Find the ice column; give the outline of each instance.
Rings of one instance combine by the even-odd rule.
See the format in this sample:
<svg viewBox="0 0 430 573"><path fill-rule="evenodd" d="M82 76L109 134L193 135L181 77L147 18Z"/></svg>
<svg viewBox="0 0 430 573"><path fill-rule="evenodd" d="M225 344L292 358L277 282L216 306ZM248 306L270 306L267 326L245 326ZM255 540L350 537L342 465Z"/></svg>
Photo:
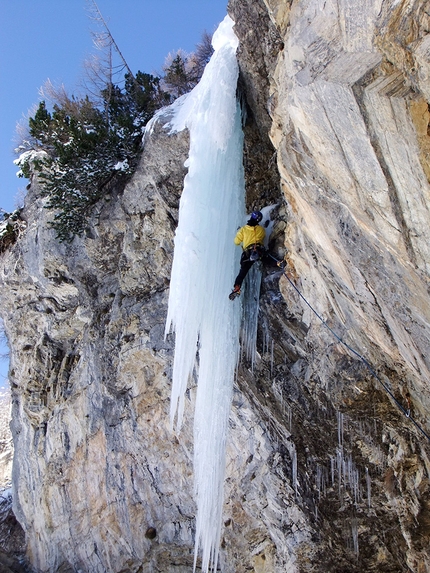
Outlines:
<svg viewBox="0 0 430 573"><path fill-rule="evenodd" d="M210 565L216 570L221 531L226 440L234 377L239 351L240 303L228 299L239 264L240 250L233 245L233 237L244 216L244 181L242 161L243 138L240 107L236 97L238 70L236 55L238 41L233 31L233 22L228 15L220 25L213 37L214 54L207 66L200 82L192 92L177 102L171 127L175 132L188 127L190 134L190 150L187 165L188 169L180 204L171 279L166 333L172 328L175 332L175 349L171 403L171 422L179 431L182 421L187 383L195 370L197 378L197 391L194 418L194 458L195 492L197 508L195 552L195 565L199 549L202 549L202 571L208 571ZM198 366L195 360L198 351Z"/></svg>

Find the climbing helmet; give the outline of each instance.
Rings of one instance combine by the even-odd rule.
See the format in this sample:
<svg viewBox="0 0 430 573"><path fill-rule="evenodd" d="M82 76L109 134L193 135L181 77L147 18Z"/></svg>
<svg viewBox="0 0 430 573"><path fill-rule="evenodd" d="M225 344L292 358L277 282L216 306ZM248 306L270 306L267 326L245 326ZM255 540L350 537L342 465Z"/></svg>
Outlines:
<svg viewBox="0 0 430 573"><path fill-rule="evenodd" d="M258 224L261 220L262 220L263 216L261 212L259 211L253 211L251 214L251 219L257 221Z"/></svg>

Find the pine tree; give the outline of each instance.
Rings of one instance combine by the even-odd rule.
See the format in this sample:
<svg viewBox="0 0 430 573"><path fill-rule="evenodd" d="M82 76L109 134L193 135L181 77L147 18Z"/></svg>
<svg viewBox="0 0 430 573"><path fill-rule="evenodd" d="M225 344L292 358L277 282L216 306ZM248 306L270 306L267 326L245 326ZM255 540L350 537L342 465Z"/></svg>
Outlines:
<svg viewBox="0 0 430 573"><path fill-rule="evenodd" d="M189 92L194 87L187 70L187 58L182 53L178 52L169 65L164 68L165 74L163 80L175 98L177 98Z"/></svg>
<svg viewBox="0 0 430 573"><path fill-rule="evenodd" d="M61 105L55 104L51 114L47 109L45 101L41 102L33 118L29 118L29 130L34 146L46 152L42 159L33 160L32 166L39 174L43 196L47 197L46 207L55 211L54 219L50 224L55 230L60 241L69 241L76 235L81 235L85 229L92 206L104 195L107 184L115 177L131 175L136 167L140 153L144 126L161 106L170 102L170 96L161 90L160 79L149 74L138 72L135 78L126 74L124 90L113 84L102 90L102 106L98 107L86 97L80 100L73 98ZM22 166L23 176L29 176L30 162Z"/></svg>
<svg viewBox="0 0 430 573"><path fill-rule="evenodd" d="M180 49L174 54L169 54L164 65L164 72L163 83L166 89L175 99L191 91L197 84L200 80L213 52L213 48L211 43L212 37L205 31L202 36L200 43L196 46L196 50L192 54L187 54Z"/></svg>
<svg viewBox="0 0 430 573"><path fill-rule="evenodd" d="M17 151L22 155L14 162L21 167L21 176L29 178L34 171L38 172L42 196L47 198L46 207L54 211L54 216L50 224L55 230L60 241L71 241L75 235L81 235L87 226L92 207L105 195L108 184L115 178L126 179L135 171L142 148L142 139L144 128L157 110L169 104L178 97L188 92L198 83L212 52L211 37L205 32L195 53L188 56L179 50L164 69L165 73L163 78L140 72L133 75L117 45L95 1L89 0L97 21L102 23L105 32L96 35L96 43L108 50L107 67L94 67L96 92L93 99L69 97L63 86L57 90L50 82L46 89L54 100L52 111L48 110L45 100L41 102L33 117L29 117L29 133ZM121 69L127 69L123 89L113 82L112 50L117 53L122 63Z"/></svg>

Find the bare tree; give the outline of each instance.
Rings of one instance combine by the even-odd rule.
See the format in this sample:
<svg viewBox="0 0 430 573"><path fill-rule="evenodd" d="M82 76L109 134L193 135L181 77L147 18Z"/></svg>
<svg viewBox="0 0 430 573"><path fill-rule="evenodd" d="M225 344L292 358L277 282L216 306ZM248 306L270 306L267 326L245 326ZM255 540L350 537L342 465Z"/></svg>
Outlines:
<svg viewBox="0 0 430 573"><path fill-rule="evenodd" d="M56 105L64 110L68 114L75 117L79 115L82 106L79 100L75 97L68 94L64 85L65 84L54 85L50 79L48 78L45 82L39 89L39 94L42 100L44 100Z"/></svg>
<svg viewBox="0 0 430 573"><path fill-rule="evenodd" d="M37 110L38 105L34 103L25 115L23 114L20 120L16 122L15 130L15 134L13 140L14 147L13 148L13 153L17 156L26 151L30 149L36 149L38 146L37 141L31 136L29 126L29 118L34 116Z"/></svg>
<svg viewBox="0 0 430 573"><path fill-rule="evenodd" d="M86 89L90 92L93 97L98 98L102 90L110 89L115 82L115 78L123 74L125 70L132 80L135 81L135 77L130 68L112 34L109 27L98 6L95 0L87 0L87 3L91 20L101 27L101 30L91 32L94 46L98 49L99 55L94 55L84 63L86 74L89 80L89 85L85 84ZM119 58L120 64L114 64L114 52Z"/></svg>
<svg viewBox="0 0 430 573"><path fill-rule="evenodd" d="M212 44L212 34L210 34L205 30L202 34L201 41L197 44L194 52L191 56L193 63L195 77L198 78L197 80L198 82L203 74L204 70L212 55L214 51Z"/></svg>

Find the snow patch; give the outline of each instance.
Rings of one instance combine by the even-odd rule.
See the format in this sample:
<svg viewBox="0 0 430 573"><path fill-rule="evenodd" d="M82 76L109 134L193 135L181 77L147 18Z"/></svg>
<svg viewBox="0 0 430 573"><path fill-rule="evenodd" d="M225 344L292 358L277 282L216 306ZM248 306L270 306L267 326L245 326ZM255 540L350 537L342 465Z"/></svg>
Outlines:
<svg viewBox="0 0 430 573"><path fill-rule="evenodd" d="M13 161L14 164L21 168L15 175L20 178L25 177L22 169L26 166L32 166L37 161L42 161L48 157L48 155L45 151L41 150L35 150L31 149L20 154L18 158Z"/></svg>

